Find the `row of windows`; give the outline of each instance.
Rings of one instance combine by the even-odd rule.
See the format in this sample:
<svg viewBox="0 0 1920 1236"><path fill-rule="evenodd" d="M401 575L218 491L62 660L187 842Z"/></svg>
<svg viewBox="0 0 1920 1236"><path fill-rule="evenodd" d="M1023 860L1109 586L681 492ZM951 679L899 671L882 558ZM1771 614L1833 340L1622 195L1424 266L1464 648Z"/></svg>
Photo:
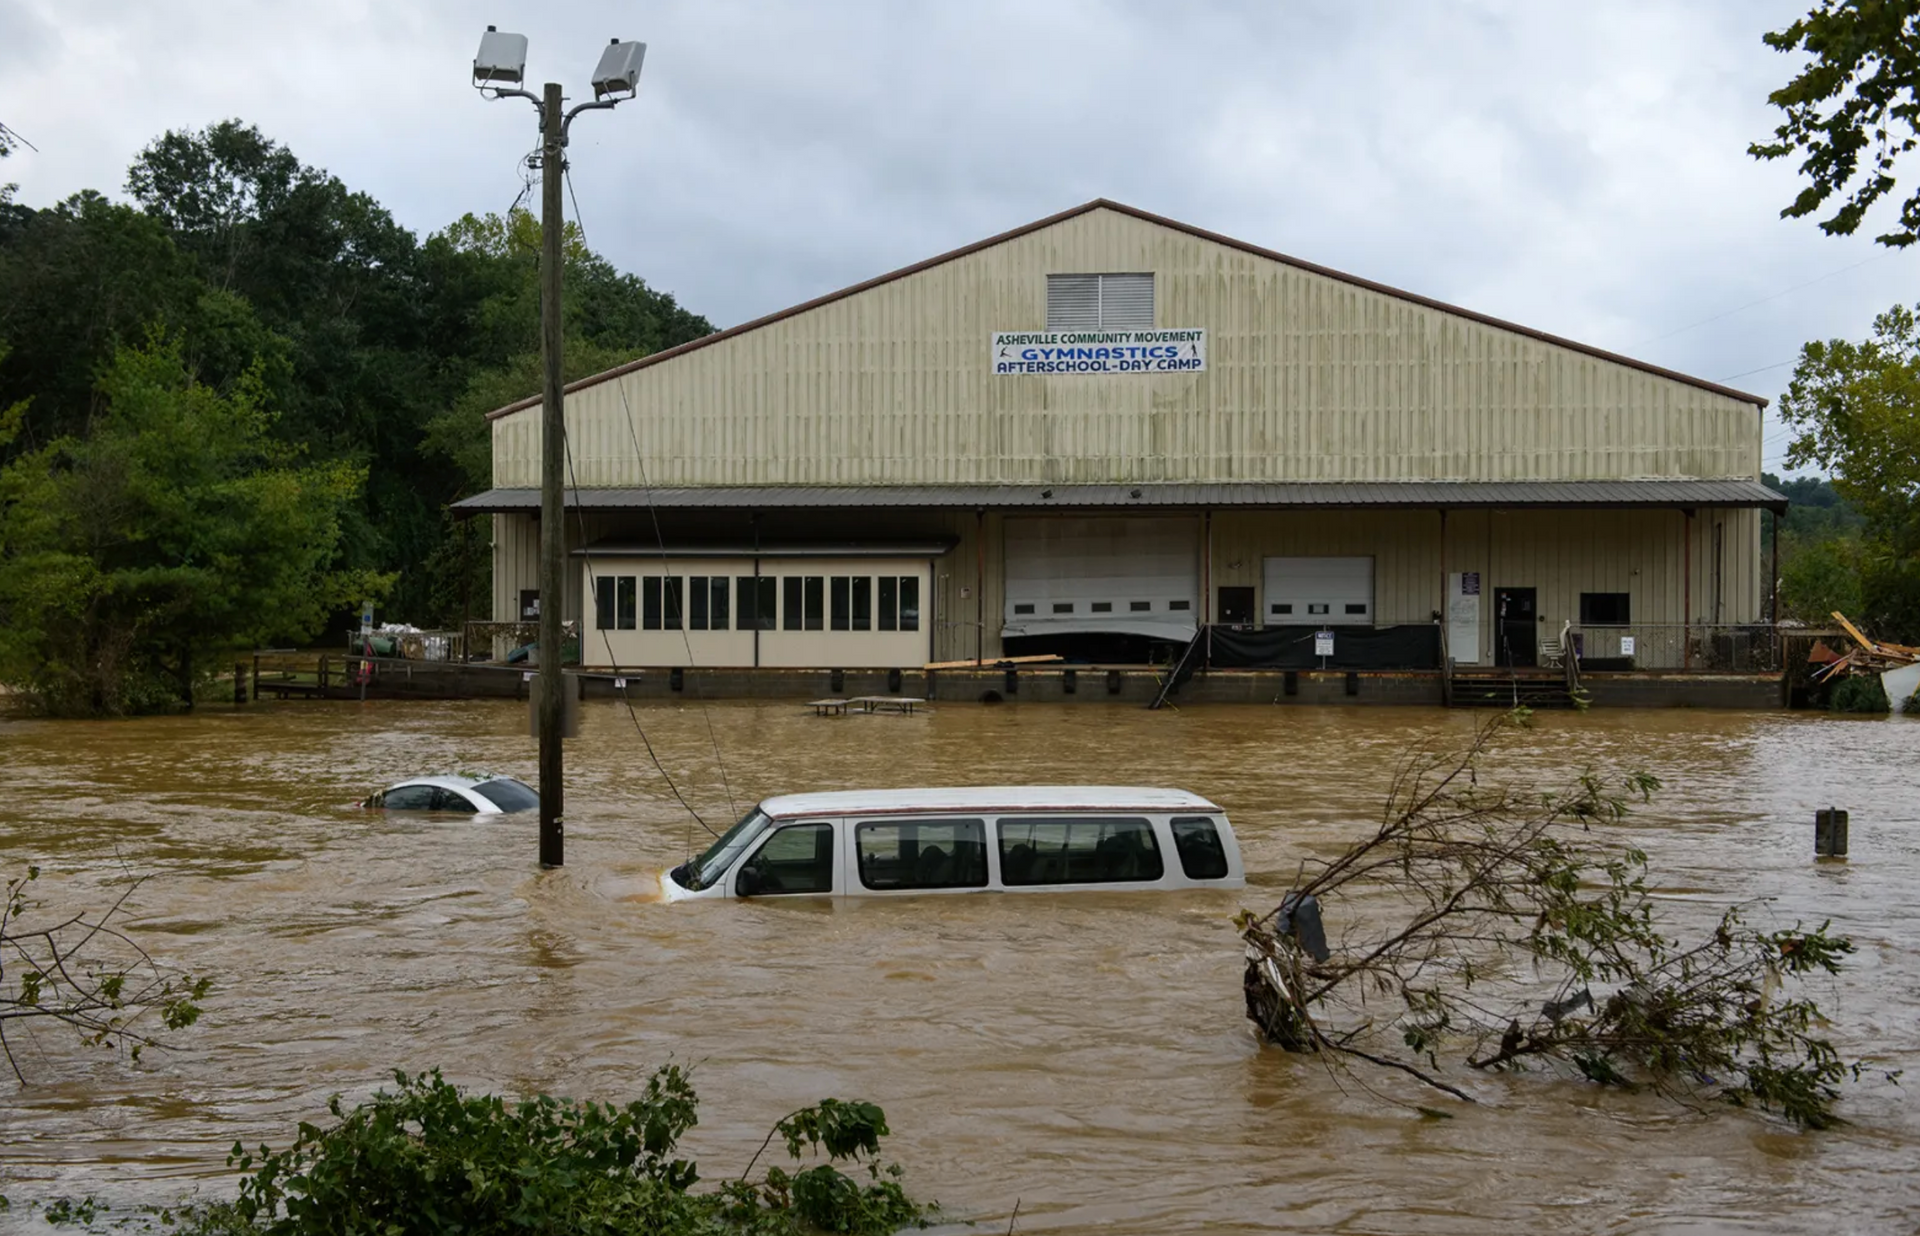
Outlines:
<svg viewBox="0 0 1920 1236"><path fill-rule="evenodd" d="M1087 613L1115 613L1113 601L1095 601L1087 603ZM1076 602L1051 602L1051 613L1059 615L1075 614ZM1166 610L1177 612L1191 611L1192 601L1185 599L1177 599L1166 602ZM1037 603L1016 603L1013 607L1015 615L1035 615ZM1128 603L1128 612L1150 612L1153 607L1152 601L1133 601Z"/></svg>
<svg viewBox="0 0 1920 1236"><path fill-rule="evenodd" d="M918 631L920 627L920 579L916 576L738 576L711 576L612 575L594 578L595 622L600 630L755 630Z"/></svg>
<svg viewBox="0 0 1920 1236"><path fill-rule="evenodd" d="M1270 613L1277 616L1291 615L1295 613L1296 604L1288 602L1276 602L1270 604ZM1331 611L1331 603L1319 602L1310 602L1305 605L1305 612L1309 615L1329 615ZM1344 604L1344 613L1348 615L1366 615L1370 606L1364 602L1349 602Z"/></svg>
<svg viewBox="0 0 1920 1236"><path fill-rule="evenodd" d="M1151 825L1145 818L1004 818L997 822L1002 885L1029 886L1154 881L1164 874L1163 858ZM858 876L868 890L891 891L986 887L988 880L985 820L942 818L934 820L861 823L855 829ZM833 824L792 825L776 832L741 871L740 891L747 894L833 892ZM1172 831L1181 868L1189 879L1222 879L1229 873L1217 827L1209 816L1175 817Z"/></svg>

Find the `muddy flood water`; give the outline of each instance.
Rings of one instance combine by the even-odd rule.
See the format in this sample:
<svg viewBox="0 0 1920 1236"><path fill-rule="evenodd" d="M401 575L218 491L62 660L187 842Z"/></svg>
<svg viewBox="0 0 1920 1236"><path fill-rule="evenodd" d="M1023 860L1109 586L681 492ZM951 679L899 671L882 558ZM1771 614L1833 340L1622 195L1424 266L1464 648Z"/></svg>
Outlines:
<svg viewBox="0 0 1920 1236"><path fill-rule="evenodd" d="M1427 1120L1310 1061L1258 1046L1243 1015L1235 908L1270 908L1303 856L1333 854L1376 821L1395 761L1414 741L1471 734L1475 716L1417 709L942 705L929 715L818 719L794 703L685 703L638 709L659 758L715 828L770 792L874 786L1067 781L1180 785L1223 803L1239 830L1252 885L1243 893L935 897L868 902L661 904L656 876L707 838L669 793L619 703L593 703L569 755L567 866L537 871L535 819L387 819L350 806L371 789L415 772L486 769L534 779L524 704L293 703L106 724L0 721L0 870L43 864L35 895L56 906L96 907L128 873L151 876L128 904L128 923L152 953L217 980L204 1017L174 1051L130 1064L46 1029L14 1039L32 1084L0 1083L0 1188L16 1200L93 1193L116 1204L231 1192L224 1156L235 1140L280 1146L336 1092L361 1098L398 1069L434 1068L471 1087L623 1100L662 1062L692 1063L704 1115L686 1147L709 1178L739 1172L775 1119L824 1095L869 1099L885 1107L911 1192L940 1202L953 1230L1003 1232L1017 1198L1019 1231L1662 1232L1912 1232L1920 1212L1920 721L1679 711L1542 715L1494 760L1516 779L1561 780L1585 763L1655 772L1668 789L1631 820L1675 929L1709 923L1726 903L1753 902L1759 924L1831 919L1859 945L1848 973L1815 986L1843 1053L1874 1065L1843 1104L1849 1127L1812 1135L1735 1110L1702 1114L1561 1079L1448 1074L1486 1102L1475 1109L1375 1074L1380 1089L1457 1115ZM1830 803L1851 809L1851 862L1812 861L1812 812Z"/></svg>

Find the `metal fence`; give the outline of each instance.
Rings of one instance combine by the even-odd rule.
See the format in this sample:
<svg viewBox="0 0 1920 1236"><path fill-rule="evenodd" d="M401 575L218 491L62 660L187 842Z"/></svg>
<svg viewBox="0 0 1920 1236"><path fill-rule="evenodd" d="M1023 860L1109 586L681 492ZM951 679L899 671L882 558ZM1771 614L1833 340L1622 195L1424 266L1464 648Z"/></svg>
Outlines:
<svg viewBox="0 0 1920 1236"><path fill-rule="evenodd" d="M1685 670L1709 672L1772 672L1781 667L1775 630L1768 624L1715 625L1703 624L1627 624L1575 626L1567 635L1586 673L1614 670Z"/></svg>

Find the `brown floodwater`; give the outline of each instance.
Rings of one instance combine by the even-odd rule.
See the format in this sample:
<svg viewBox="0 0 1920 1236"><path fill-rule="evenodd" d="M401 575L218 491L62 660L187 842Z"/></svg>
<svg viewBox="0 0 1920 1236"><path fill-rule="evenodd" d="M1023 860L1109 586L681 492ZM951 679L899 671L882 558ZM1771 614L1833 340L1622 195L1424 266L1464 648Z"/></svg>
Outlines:
<svg viewBox="0 0 1920 1236"><path fill-rule="evenodd" d="M1812 1135L1733 1110L1704 1113L1541 1075L1457 1078L1485 1103L1472 1109L1381 1075L1354 1077L1257 1045L1243 1016L1234 909L1272 904L1303 856L1331 854L1375 821L1396 759L1416 741L1470 735L1475 716L1419 709L941 705L930 715L818 719L793 704L685 702L637 709L661 761L716 828L769 792L873 786L1076 781L1181 785L1223 803L1240 833L1252 884L1243 894L986 896L833 903L660 903L656 875L706 838L668 791L622 705L594 703L569 750L567 867L537 871L535 819L398 819L352 808L370 789L414 772L488 769L533 778L524 704L292 703L114 723L0 722L0 870L43 864L36 895L54 906L96 906L126 874L151 876L128 903L128 923L153 954L216 978L204 1020L173 1051L130 1064L46 1030L12 1036L32 1084L0 1083L0 1189L19 1199L90 1192L119 1203L231 1191L223 1156L235 1141L281 1145L335 1093L364 1097L394 1070L434 1068L471 1087L623 1099L666 1061L692 1064L704 1115L688 1142L709 1178L740 1170L774 1119L828 1094L884 1105L910 1188L981 1231L1003 1231L1017 1199L1020 1231L1663 1232L1912 1232L1920 1220L1920 1120L1889 1068L1920 1084L1920 722L1693 711L1554 713L1507 741L1495 765L1516 778L1563 779L1584 763L1651 770L1668 788L1630 822L1676 929L1748 901L1758 923L1831 920L1859 944L1849 971L1815 987L1843 1052L1875 1066L1844 1101L1849 1127ZM1812 814L1828 802L1851 809L1851 862L1812 861ZM1457 1116L1437 1121L1371 1095L1362 1083Z"/></svg>

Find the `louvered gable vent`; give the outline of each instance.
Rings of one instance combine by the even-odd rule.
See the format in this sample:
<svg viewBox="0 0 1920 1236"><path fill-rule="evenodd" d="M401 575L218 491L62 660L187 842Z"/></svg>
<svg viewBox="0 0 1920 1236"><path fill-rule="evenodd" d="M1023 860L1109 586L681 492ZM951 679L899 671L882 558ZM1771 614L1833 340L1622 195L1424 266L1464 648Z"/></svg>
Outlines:
<svg viewBox="0 0 1920 1236"><path fill-rule="evenodd" d="M1047 329L1053 331L1109 329L1151 329L1154 324L1154 276L1150 273L1048 275Z"/></svg>

